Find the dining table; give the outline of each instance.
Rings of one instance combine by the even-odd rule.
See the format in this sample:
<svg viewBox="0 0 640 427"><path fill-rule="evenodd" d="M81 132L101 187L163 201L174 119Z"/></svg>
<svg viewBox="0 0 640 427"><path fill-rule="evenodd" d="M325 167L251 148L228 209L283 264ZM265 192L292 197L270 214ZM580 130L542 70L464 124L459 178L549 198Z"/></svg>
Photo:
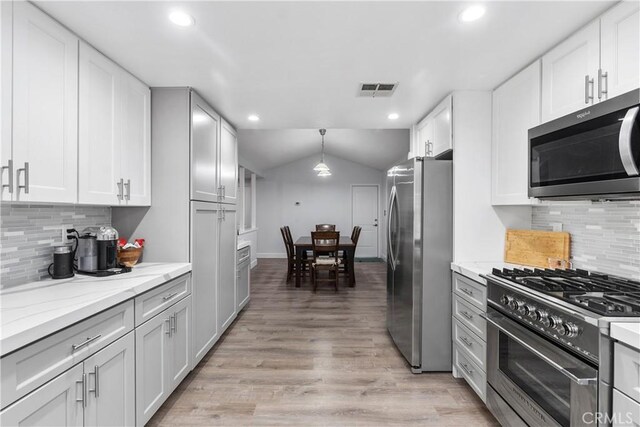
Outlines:
<svg viewBox="0 0 640 427"><path fill-rule="evenodd" d="M350 237L344 237L340 236L338 249L345 252L347 261L348 282L350 287L355 287L354 261L355 249L356 246ZM303 254L307 251L312 251L312 240L310 236L304 236L299 238L298 238L294 244L296 254L295 285L296 287L300 287L301 281L301 274Z"/></svg>

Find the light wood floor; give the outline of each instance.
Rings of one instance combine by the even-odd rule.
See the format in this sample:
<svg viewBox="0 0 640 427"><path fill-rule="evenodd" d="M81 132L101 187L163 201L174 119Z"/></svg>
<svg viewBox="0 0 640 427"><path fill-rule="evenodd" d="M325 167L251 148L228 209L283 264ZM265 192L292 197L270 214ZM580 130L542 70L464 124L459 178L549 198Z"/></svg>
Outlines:
<svg viewBox="0 0 640 427"><path fill-rule="evenodd" d="M463 380L456 380L448 373L413 375L392 342L385 328L386 288L385 263L356 263L357 288L347 288L343 285L337 294L327 287L312 295L308 282L298 289L284 281L285 260L259 260L259 265L252 272L252 297L250 304L202 362L194 369L148 424L155 426L202 425L326 425L400 425L463 426L498 425L479 399ZM442 327L449 327L446 319Z"/></svg>

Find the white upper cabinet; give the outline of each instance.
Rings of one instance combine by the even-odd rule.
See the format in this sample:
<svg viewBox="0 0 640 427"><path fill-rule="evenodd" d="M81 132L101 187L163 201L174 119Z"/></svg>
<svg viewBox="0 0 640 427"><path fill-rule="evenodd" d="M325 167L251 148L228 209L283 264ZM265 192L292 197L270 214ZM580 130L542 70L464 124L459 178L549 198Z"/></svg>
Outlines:
<svg viewBox="0 0 640 427"><path fill-rule="evenodd" d="M85 43L80 44L80 65L79 162L79 202L90 204L147 206L151 204L150 175L151 164L150 151L150 89L116 64Z"/></svg>
<svg viewBox="0 0 640 427"><path fill-rule="evenodd" d="M13 2L13 126L12 157L14 168L14 200L25 201L73 203L77 201L78 157L78 38L52 19L28 2Z"/></svg>
<svg viewBox="0 0 640 427"><path fill-rule="evenodd" d="M150 88L129 74L123 71L122 94L122 127L120 151L121 163L121 176L123 180L123 199L126 205L137 206L151 206L151 150L150 127Z"/></svg>
<svg viewBox="0 0 640 427"><path fill-rule="evenodd" d="M603 99L614 97L640 87L640 3L636 1L623 1L603 15L601 19L601 76L602 86L601 91Z"/></svg>
<svg viewBox="0 0 640 427"><path fill-rule="evenodd" d="M597 90L596 85L599 66L599 21L595 21L571 36L542 57L542 121L545 122L565 115L592 104L597 98Z"/></svg>
<svg viewBox="0 0 640 427"><path fill-rule="evenodd" d="M432 113L433 121L433 133L432 156L436 157L445 152L453 148L452 135L452 124L451 120L452 114L452 102L453 96L449 95L436 107Z"/></svg>
<svg viewBox="0 0 640 427"><path fill-rule="evenodd" d="M120 147L120 120L121 92L119 88L120 67L86 44L81 42L80 49L79 80L80 107L79 112L79 146L78 150L79 162L79 203L114 205L118 204L120 193L117 185L121 176Z"/></svg>
<svg viewBox="0 0 640 427"><path fill-rule="evenodd" d="M434 122L432 117L428 116L417 125L416 134L416 139L413 152L417 157L423 157L431 155L434 131Z"/></svg>
<svg viewBox="0 0 640 427"><path fill-rule="evenodd" d="M12 156L12 138L11 131L12 113L11 109L12 97L12 33L13 2L3 1L0 5L0 108L1 113L0 117L0 157L1 161L0 178L1 183L0 192L2 201L11 201L15 190L14 181L14 172Z"/></svg>
<svg viewBox="0 0 640 427"><path fill-rule="evenodd" d="M235 131L231 125L223 119L221 123L220 148L220 173L219 180L222 193L220 201L224 203L231 203L235 204L237 201L238 165L237 154L237 136Z"/></svg>
<svg viewBox="0 0 640 427"><path fill-rule="evenodd" d="M530 204L531 200L528 196L528 177L527 173L528 151L528 129L540 125L540 79L541 65L539 59L493 91L493 112L492 119L493 123L492 152L492 205L511 205Z"/></svg>
<svg viewBox="0 0 640 427"><path fill-rule="evenodd" d="M191 93L191 200L217 202L221 193L218 183L218 140L220 124L220 116L211 109L202 98L193 91Z"/></svg>

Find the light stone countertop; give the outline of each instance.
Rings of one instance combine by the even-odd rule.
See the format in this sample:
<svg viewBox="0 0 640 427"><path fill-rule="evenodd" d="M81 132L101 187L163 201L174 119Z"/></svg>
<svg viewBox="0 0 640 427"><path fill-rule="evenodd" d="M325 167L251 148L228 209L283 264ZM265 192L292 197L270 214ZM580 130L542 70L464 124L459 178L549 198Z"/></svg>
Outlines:
<svg viewBox="0 0 640 427"><path fill-rule="evenodd" d="M154 288L191 271L191 263L142 263L133 267L132 272L99 278L83 275L77 275L69 279L56 280L50 279L13 287L0 291L0 357L69 326Z"/></svg>
<svg viewBox="0 0 640 427"><path fill-rule="evenodd" d="M631 322L627 323L619 322L612 322L610 325L610 330L609 334L612 338L617 340L627 345L636 349L640 350L640 322Z"/></svg>
<svg viewBox="0 0 640 427"><path fill-rule="evenodd" d="M467 277L475 281L486 285L486 280L479 275L483 275L490 274L493 268L497 268L501 269L506 268L528 268L532 269L536 267L506 263L503 261L496 261L492 262L488 261L482 262L451 262L451 270Z"/></svg>

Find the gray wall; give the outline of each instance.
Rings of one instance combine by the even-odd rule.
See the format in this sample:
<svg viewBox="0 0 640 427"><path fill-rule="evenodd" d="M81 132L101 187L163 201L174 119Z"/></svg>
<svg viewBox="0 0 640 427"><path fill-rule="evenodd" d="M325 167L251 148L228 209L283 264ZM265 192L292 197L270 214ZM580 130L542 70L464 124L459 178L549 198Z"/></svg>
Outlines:
<svg viewBox="0 0 640 427"><path fill-rule="evenodd" d="M620 201L616 202L589 202L566 204L554 203L546 205L534 206L532 210L532 229L552 231L554 224L562 224L562 230L571 233L571 250L574 267L603 272L640 280L640 201Z"/></svg>
<svg viewBox="0 0 640 427"><path fill-rule="evenodd" d="M47 268L52 261L53 246L62 243L62 229L73 228L82 229L89 226L109 225L111 221L111 211L110 207L32 205L3 203L0 209L1 216L0 242L2 247L0 253L0 287L5 288L18 285L48 277Z"/></svg>

